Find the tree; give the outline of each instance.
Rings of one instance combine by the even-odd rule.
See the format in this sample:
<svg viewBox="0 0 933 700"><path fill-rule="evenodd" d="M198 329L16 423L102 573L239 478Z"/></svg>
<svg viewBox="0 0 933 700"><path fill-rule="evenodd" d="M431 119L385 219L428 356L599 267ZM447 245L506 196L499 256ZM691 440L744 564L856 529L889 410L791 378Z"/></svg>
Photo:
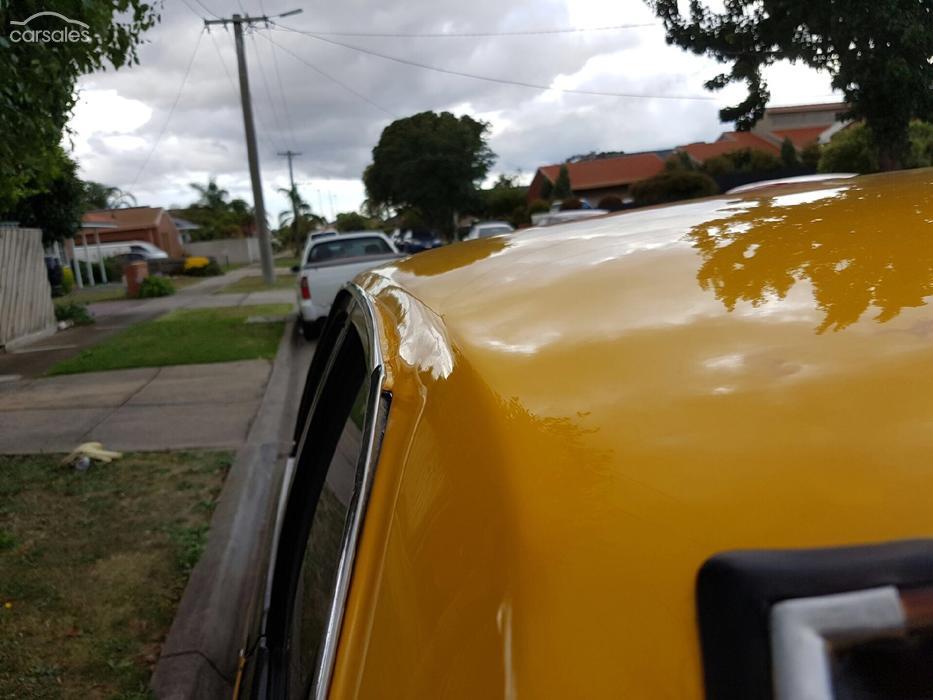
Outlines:
<svg viewBox="0 0 933 700"><path fill-rule="evenodd" d="M214 177L210 177L206 186L198 183L189 183L189 186L197 192L199 196L195 206L201 206L216 211L220 211L226 209L227 205L226 199L229 194L227 190L223 189L218 186Z"/></svg>
<svg viewBox="0 0 933 700"><path fill-rule="evenodd" d="M50 15L37 17L21 29L10 24L13 20L24 21L36 13L50 9L47 2L39 0L19 0L15 3L0 3L0 25L6 28L0 40L0 134L5 135L0 140L0 211L9 211L23 198L42 191L58 176L60 165L58 147L75 102L75 87L78 77L109 66L115 68L138 63L137 48L144 32L160 20L160 4L137 0L59 0L54 5L54 11L88 26L86 30ZM28 31L43 30L60 31L64 29L79 31L81 40L43 43L30 41Z"/></svg>
<svg viewBox="0 0 933 700"><path fill-rule="evenodd" d="M338 232L346 232L368 230L373 228L371 221L357 212L348 212L344 213L338 213L335 218L335 226Z"/></svg>
<svg viewBox="0 0 933 700"><path fill-rule="evenodd" d="M26 190L33 193L18 200L16 206L6 212L0 211L0 219L17 221L24 227L40 228L43 233L43 241L45 245L73 237L79 227L83 209L85 192L84 185L76 174L77 167L60 146L54 150L55 159L50 165L51 169L41 174L44 183L38 190L31 181L25 181Z"/></svg>
<svg viewBox="0 0 933 700"><path fill-rule="evenodd" d="M91 181L85 181L83 185L84 191L84 204L85 210L105 209L134 207L138 204L135 196L115 186L109 186Z"/></svg>
<svg viewBox="0 0 933 700"><path fill-rule="evenodd" d="M697 169L694 162L688 153L684 151L677 151L666 159L664 165L665 171L693 171Z"/></svg>
<svg viewBox="0 0 933 700"><path fill-rule="evenodd" d="M223 238L251 236L255 234L254 210L245 200L238 198L228 201L229 192L217 185L215 178L211 177L206 185L191 182L189 186L198 194L198 198L193 204L177 210L178 215L199 225L199 229L193 233L194 240L210 240Z"/></svg>
<svg viewBox="0 0 933 700"><path fill-rule="evenodd" d="M518 208L526 206L527 188L518 185L515 177L510 177L501 173L491 188L480 190L476 213L486 218L493 219L510 219L515 215Z"/></svg>
<svg viewBox="0 0 933 700"><path fill-rule="evenodd" d="M413 207L418 209L430 225L451 233L454 213L465 209L475 200L475 191L496 158L486 143L487 124L465 115L459 118L448 112L423 112L394 122L384 129L373 152L373 162L364 170L363 178L370 203L395 208Z"/></svg>
<svg viewBox="0 0 933 700"><path fill-rule="evenodd" d="M552 197L556 199L562 199L571 197L573 195L570 182L569 171L566 164L562 164L552 190Z"/></svg>
<svg viewBox="0 0 933 700"><path fill-rule="evenodd" d="M788 137L785 137L782 143L780 153L782 164L787 167L794 167L799 164L796 147Z"/></svg>
<svg viewBox="0 0 933 700"><path fill-rule="evenodd" d="M829 143L824 146L820 155L818 168L819 172L846 172L869 173L881 170L881 154L873 134L865 125L855 124L834 134ZM908 132L908 151L903 164L907 167L927 167L933 164L933 124L917 120L910 124Z"/></svg>
<svg viewBox="0 0 933 700"><path fill-rule="evenodd" d="M933 26L933 13L927 0L837 0L832 3L803 0L736 0L725 3L724 13L713 12L699 0L691 0L689 18L680 13L678 0L646 0L665 25L668 42L732 65L729 70L706 82L707 89L720 89L733 82L745 82L749 93L741 103L720 110L722 121L735 121L739 130L749 130L762 116L770 94L761 70L779 60L797 61L830 74L833 88L843 91L848 108L845 118L864 119L878 147L881 167L886 170L900 167L908 153L908 124L912 118L929 119L933 110Z"/></svg>

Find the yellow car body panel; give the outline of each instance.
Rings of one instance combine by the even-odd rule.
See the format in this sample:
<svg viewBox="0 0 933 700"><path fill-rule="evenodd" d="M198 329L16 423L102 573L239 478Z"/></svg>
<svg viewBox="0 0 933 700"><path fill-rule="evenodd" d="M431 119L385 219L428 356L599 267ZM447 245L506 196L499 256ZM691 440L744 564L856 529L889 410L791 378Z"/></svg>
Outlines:
<svg viewBox="0 0 933 700"><path fill-rule="evenodd" d="M455 245L413 257L359 278L379 317L392 402L351 586L330 695L339 698L701 698L702 677L694 598L695 575L707 557L732 549L831 546L933 536L933 308L933 173L930 169L764 190L645 210Z"/></svg>

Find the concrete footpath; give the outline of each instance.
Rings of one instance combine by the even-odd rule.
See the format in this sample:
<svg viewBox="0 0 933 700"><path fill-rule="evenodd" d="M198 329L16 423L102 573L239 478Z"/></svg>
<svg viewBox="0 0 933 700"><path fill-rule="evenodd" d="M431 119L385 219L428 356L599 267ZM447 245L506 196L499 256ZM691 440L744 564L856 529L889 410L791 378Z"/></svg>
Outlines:
<svg viewBox="0 0 933 700"><path fill-rule="evenodd" d="M245 442L250 425L259 407L271 370L271 362L259 360L108 371L20 381L0 384L0 454L18 454L69 451L82 442L101 441L107 448L121 450L161 450L191 448L237 448Z"/></svg>

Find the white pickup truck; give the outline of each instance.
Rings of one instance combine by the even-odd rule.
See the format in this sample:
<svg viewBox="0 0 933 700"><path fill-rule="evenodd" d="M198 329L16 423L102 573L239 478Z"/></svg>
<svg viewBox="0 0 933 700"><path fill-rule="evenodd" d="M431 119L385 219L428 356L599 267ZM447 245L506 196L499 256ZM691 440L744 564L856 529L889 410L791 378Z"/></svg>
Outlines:
<svg viewBox="0 0 933 700"><path fill-rule="evenodd" d="M293 268L297 275L297 296L300 326L303 334L309 340L315 338L339 290L360 273L401 257L396 248L387 236L379 232L362 232L315 238L309 237L301 258L302 264Z"/></svg>

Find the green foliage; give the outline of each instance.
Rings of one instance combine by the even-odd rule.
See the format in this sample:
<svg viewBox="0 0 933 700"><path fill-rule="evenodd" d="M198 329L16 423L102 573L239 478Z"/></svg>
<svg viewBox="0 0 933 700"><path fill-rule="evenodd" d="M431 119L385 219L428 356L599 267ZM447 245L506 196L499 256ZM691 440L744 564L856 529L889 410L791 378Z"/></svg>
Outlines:
<svg viewBox="0 0 933 700"><path fill-rule="evenodd" d="M822 149L818 167L820 172L847 172L868 173L882 170L882 154L873 133L863 124L858 123L850 126L834 134L831 140ZM933 124L916 120L910 123L908 131L908 150L902 164L908 168L933 166Z"/></svg>
<svg viewBox="0 0 933 700"><path fill-rule="evenodd" d="M252 235L255 229L255 220L253 208L245 201L239 198L228 201L229 192L217 185L215 178L211 177L206 185L191 182L189 186L198 194L198 200L184 208L173 210L173 213L198 225L198 230L192 232L192 240L196 241L246 237Z"/></svg>
<svg viewBox="0 0 933 700"><path fill-rule="evenodd" d="M430 226L451 232L454 212L466 210L474 200L476 187L486 175L496 157L486 144L487 124L465 115L459 118L448 112L424 112L396 120L384 129L373 152L373 162L364 170L363 179L370 203L396 208L413 207L419 210Z"/></svg>
<svg viewBox="0 0 933 700"><path fill-rule="evenodd" d="M0 25L6 29L0 40L0 134L5 135L0 140L0 212L12 211L24 198L47 190L59 171L59 144L75 101L75 86L79 77L110 66L117 68L139 62L136 51L144 32L160 20L161 3L149 3L138 0L58 0L53 7L40 0L19 0L11 6L9 2L0 4ZM37 12L50 9L87 24L89 41L38 43L10 40L11 20L23 21ZM60 30L67 26L58 18L47 16L32 20L28 28L36 30Z"/></svg>
<svg viewBox="0 0 933 700"><path fill-rule="evenodd" d="M288 198L291 208L279 213L279 228L277 232L276 239L290 248L296 257L301 254L308 234L320 226L326 225L326 220L312 212L310 204L303 199L297 186L287 188L279 188L279 192L283 194Z"/></svg>
<svg viewBox="0 0 933 700"><path fill-rule="evenodd" d="M707 160L701 166L702 171L712 176L723 175L735 172L765 172L782 168L782 162L775 156L759 149L741 148Z"/></svg>
<svg viewBox="0 0 933 700"><path fill-rule="evenodd" d="M801 153L800 156L801 163L808 168L812 169L816 169L818 166L822 151L822 146L817 142L813 142L805 147Z"/></svg>
<svg viewBox="0 0 933 700"><path fill-rule="evenodd" d="M706 54L731 67L706 83L707 89L720 89L733 82L746 83L749 95L739 104L720 110L722 121L735 121L739 130L747 130L761 118L770 95L762 69L780 60L799 62L830 74L832 87L843 92L850 109L848 116L864 119L878 145L882 168L895 169L908 155L908 122L915 117L929 120L933 112L933 61L933 13L928 2L913 0L839 0L830 7L807 0L785 0L780 3L762 3L758 0L738 0L726 3L724 13L714 12L699 0L689 3L689 16L681 15L679 0L646 0L664 23L668 41L699 54Z"/></svg>
<svg viewBox="0 0 933 700"><path fill-rule="evenodd" d="M788 137L785 137L781 146L780 155L782 164L787 167L794 167L799 164L796 147Z"/></svg>
<svg viewBox="0 0 933 700"><path fill-rule="evenodd" d="M70 301L66 302L60 302L55 304L55 316L57 321L70 321L77 326L90 325L96 322L88 310L86 304Z"/></svg>
<svg viewBox="0 0 933 700"><path fill-rule="evenodd" d="M516 229L521 227L531 225L529 206L521 204L516 206L511 215L507 218L510 224Z"/></svg>
<svg viewBox="0 0 933 700"><path fill-rule="evenodd" d="M338 213L335 218L335 228L340 232L345 232L369 230L374 229L373 222L367 218L356 212Z"/></svg>
<svg viewBox="0 0 933 700"><path fill-rule="evenodd" d="M541 198L550 201L553 197L553 183L546 177L542 177Z"/></svg>
<svg viewBox="0 0 933 700"><path fill-rule="evenodd" d="M534 214L548 212L550 209L550 204L546 200L542 199L534 199L528 206L529 215Z"/></svg>
<svg viewBox="0 0 933 700"><path fill-rule="evenodd" d="M632 195L636 205L640 206L657 204L718 194L718 188L714 180L706 174L700 172L678 171L661 173L651 178L634 183L631 188Z"/></svg>
<svg viewBox="0 0 933 700"><path fill-rule="evenodd" d="M553 198L562 200L572 196L572 192L569 171L565 163L560 166L559 172L554 184L551 194Z"/></svg>
<svg viewBox="0 0 933 700"><path fill-rule="evenodd" d="M85 211L92 210L133 207L137 206L136 196L117 187L104 185L93 181L84 181L83 186L83 206Z"/></svg>
<svg viewBox="0 0 933 700"><path fill-rule="evenodd" d="M667 158L664 164L665 171L691 171L696 170L696 166L689 154L683 151L677 151Z"/></svg>
<svg viewBox="0 0 933 700"><path fill-rule="evenodd" d="M523 187L516 184L516 178L510 177L503 174L497 180L491 188L479 191L479 200L476 213L486 219L510 219L515 216L519 208L524 208L527 196L527 187Z"/></svg>
<svg viewBox="0 0 933 700"><path fill-rule="evenodd" d="M597 208L613 212L622 210L624 205L622 198L616 195L606 195L599 200Z"/></svg>
<svg viewBox="0 0 933 700"><path fill-rule="evenodd" d="M574 197L570 197L561 201L560 207L560 211L572 211L579 210L583 208L583 202L578 198Z"/></svg>
<svg viewBox="0 0 933 700"><path fill-rule="evenodd" d="M84 191L83 184L77 177L75 162L67 156L61 147L56 146L44 160L41 178L25 180L26 189L30 194L20 197L12 208L5 210L0 205L0 219L18 221L23 226L43 229L43 243L47 245L73 236L78 229L82 213ZM0 194L6 185L0 180ZM0 175L5 166L0 163ZM0 142L0 151L5 147ZM0 76L0 85L4 79ZM0 124L4 118L0 115Z"/></svg>
<svg viewBox="0 0 933 700"><path fill-rule="evenodd" d="M139 298L148 298L168 296L175 293L175 287L169 278L158 276L148 276L141 282L138 294Z"/></svg>

